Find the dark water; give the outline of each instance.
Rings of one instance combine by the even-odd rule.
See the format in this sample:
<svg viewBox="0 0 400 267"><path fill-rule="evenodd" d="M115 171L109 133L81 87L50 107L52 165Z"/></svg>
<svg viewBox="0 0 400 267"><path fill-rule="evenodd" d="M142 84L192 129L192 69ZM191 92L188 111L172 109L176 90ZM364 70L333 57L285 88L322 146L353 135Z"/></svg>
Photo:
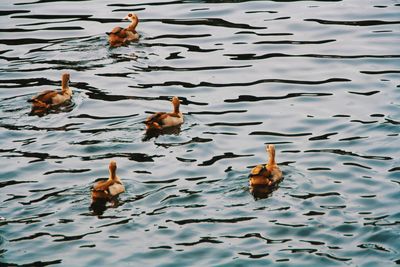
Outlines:
<svg viewBox="0 0 400 267"><path fill-rule="evenodd" d="M273 264L277 266L391 266L400 264L400 159L399 144L400 122L400 0L275 1L84 1L14 0L0 2L0 168L0 259L1 263L76 266L262 266ZM278 162L284 173L284 181L268 198L255 199L249 191L247 176L252 166L266 161L265 146L268 142L276 145ZM107 165L111 158L118 162L118 173L127 187L117 207L110 207L99 216L90 211L90 188L94 179L108 176ZM59 87L61 72L70 71L73 91L73 104L56 113L41 117L29 116L30 106L26 101L41 90ZM143 120L152 112L172 109L168 99L175 95L180 97L186 120L179 132L145 140ZM105 31L127 24L121 20L131 10L139 15L141 42L115 49L108 49Z"/></svg>

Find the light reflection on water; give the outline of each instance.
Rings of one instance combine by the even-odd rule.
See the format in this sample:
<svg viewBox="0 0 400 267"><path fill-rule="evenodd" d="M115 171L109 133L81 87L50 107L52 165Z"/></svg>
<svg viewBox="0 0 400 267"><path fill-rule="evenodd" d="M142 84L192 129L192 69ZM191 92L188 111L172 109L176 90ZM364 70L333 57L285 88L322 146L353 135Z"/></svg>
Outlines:
<svg viewBox="0 0 400 267"><path fill-rule="evenodd" d="M0 137L1 141L0 182L0 262L11 264L90 266L97 264L182 266L203 265L371 265L399 265L399 154L398 150L399 118L399 3L383 0L368 3L357 1L144 1L135 3L80 1L62 2L35 0L1 3L0 72ZM266 161L265 148L268 142L277 146L277 160L284 172L284 181L266 198L254 197L249 190L247 176L252 166ZM70 71L74 103L62 111L41 117L29 116L30 106L26 101L40 91L59 86L60 72ZM95 179L106 176L109 159L118 161L118 173L127 188L117 204L98 214L90 210L90 187ZM145 136L143 122L150 113L170 109L169 98L175 95L181 99L185 122L178 131L158 136ZM132 10L139 15L140 42L111 50L107 45L106 31L125 24L121 19Z"/></svg>

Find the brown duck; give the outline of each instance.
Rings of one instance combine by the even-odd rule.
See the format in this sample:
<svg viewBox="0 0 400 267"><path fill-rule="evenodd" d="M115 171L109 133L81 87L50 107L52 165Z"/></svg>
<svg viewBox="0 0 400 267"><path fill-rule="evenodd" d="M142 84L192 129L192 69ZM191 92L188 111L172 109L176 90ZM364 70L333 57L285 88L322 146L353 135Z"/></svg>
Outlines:
<svg viewBox="0 0 400 267"><path fill-rule="evenodd" d="M274 186L278 184L282 179L282 172L276 163L275 158L275 146L271 144L266 146L266 150L269 155L269 159L268 164L262 164L258 165L252 169L249 178L249 182L250 186Z"/></svg>
<svg viewBox="0 0 400 267"><path fill-rule="evenodd" d="M35 96L29 101L32 102L32 109L33 113L46 111L54 107L62 104L70 100L72 96L72 90L69 88L70 74L65 72L62 76L62 86L61 91L55 90L46 90Z"/></svg>
<svg viewBox="0 0 400 267"><path fill-rule="evenodd" d="M127 19L131 21L130 25L129 26L125 28L119 27L115 27L111 32L107 32L109 42L110 46L114 47L118 47L122 45L124 45L130 42L135 41L139 39L139 35L136 30L139 20L136 14L132 13L130 13L123 19Z"/></svg>
<svg viewBox="0 0 400 267"><path fill-rule="evenodd" d="M147 130L161 130L168 127L177 126L181 125L184 121L183 116L179 109L180 105L180 101L178 97L174 96L172 99L173 108L173 112L168 113L166 112L158 112L148 117L145 122Z"/></svg>
<svg viewBox="0 0 400 267"><path fill-rule="evenodd" d="M125 191L124 185L122 183L121 179L116 175L116 171L117 167L116 163L113 159L109 165L109 170L110 174L108 179L104 179L95 183L93 186L91 193L92 199L93 201L104 200L108 201L112 199Z"/></svg>

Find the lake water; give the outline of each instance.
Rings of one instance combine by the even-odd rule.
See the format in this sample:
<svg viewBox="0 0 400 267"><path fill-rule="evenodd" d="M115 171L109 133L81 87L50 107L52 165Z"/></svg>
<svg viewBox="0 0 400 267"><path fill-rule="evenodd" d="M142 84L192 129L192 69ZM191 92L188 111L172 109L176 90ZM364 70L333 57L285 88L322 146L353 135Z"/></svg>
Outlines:
<svg viewBox="0 0 400 267"><path fill-rule="evenodd" d="M400 0L266 1L179 0L97 1L10 0L0 2L0 262L5 266L31 265L96 266L286 266L391 266L400 264L400 147ZM265 144L275 144L284 179L277 189L266 196L253 196L248 187L248 175L252 167L267 160ZM95 179L108 176L108 164L112 158L118 162L118 173L127 188L116 206L109 206L103 213L90 210L90 189ZM74 103L46 116L29 116L30 104L26 101L42 90L59 88L62 72L70 72ZM185 121L179 131L155 137L145 136L144 119L154 111L171 111L170 99L173 95L180 98ZM114 27L128 25L122 18L132 11L139 15L140 42L110 50L105 33Z"/></svg>

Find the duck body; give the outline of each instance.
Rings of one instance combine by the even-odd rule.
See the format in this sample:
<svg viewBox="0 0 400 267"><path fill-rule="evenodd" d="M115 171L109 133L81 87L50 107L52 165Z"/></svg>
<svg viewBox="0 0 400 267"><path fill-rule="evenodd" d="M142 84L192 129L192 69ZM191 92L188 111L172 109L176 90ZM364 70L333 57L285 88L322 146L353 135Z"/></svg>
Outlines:
<svg viewBox="0 0 400 267"><path fill-rule="evenodd" d="M168 113L166 112L158 112L148 117L145 122L148 131L149 130L153 129L157 130L161 130L165 128L177 126L183 124L184 120L183 115L179 110L179 108L180 102L178 97L173 97L172 102L174 108L173 112Z"/></svg>
<svg viewBox="0 0 400 267"><path fill-rule="evenodd" d="M275 149L274 145L267 145L267 151L269 154L269 160L268 164L262 164L258 165L252 169L249 178L249 182L250 186L274 186L278 184L283 178L282 172L278 166L275 161Z"/></svg>
<svg viewBox="0 0 400 267"><path fill-rule="evenodd" d="M62 87L61 91L55 90L48 90L44 91L33 97L32 98L30 102L32 102L32 107L33 111L38 110L47 110L51 108L62 104L72 99L72 91L69 87L69 82L70 76L67 72L62 75Z"/></svg>
<svg viewBox="0 0 400 267"><path fill-rule="evenodd" d="M140 37L136 30L136 27L138 23L138 19L137 15L133 13L129 13L124 19L127 19L131 21L131 24L126 28L119 27L115 27L112 31L107 33L110 46L115 47L117 47L128 44L128 43L133 41L137 41Z"/></svg>
<svg viewBox="0 0 400 267"><path fill-rule="evenodd" d="M136 31L137 30L131 31L127 30L126 33L127 34L126 39L128 42L135 41L137 41L138 40L140 36L139 35Z"/></svg>
<svg viewBox="0 0 400 267"><path fill-rule="evenodd" d="M111 161L109 167L110 175L108 179L100 179L102 180L96 182L93 186L91 194L93 202L94 201L101 199L99 200L107 200L107 201L111 200L116 197L120 194L124 192L125 192L125 188L121 180L116 174L116 163L115 161Z"/></svg>
<svg viewBox="0 0 400 267"><path fill-rule="evenodd" d="M113 47L117 47L122 45L126 43L127 42L126 37L126 30L120 27L115 27L111 32L107 33L108 35L109 44Z"/></svg>
<svg viewBox="0 0 400 267"><path fill-rule="evenodd" d="M181 125L183 122L183 117L182 113L174 114L176 113L157 112L146 119L145 123L148 129L155 129L162 130L160 129Z"/></svg>
<svg viewBox="0 0 400 267"><path fill-rule="evenodd" d="M71 100L72 92L72 90L68 88L65 92L61 91L61 92L53 90L47 90L39 94L32 99L33 105L37 105L37 106L50 108L50 107L62 104L67 101Z"/></svg>
<svg viewBox="0 0 400 267"><path fill-rule="evenodd" d="M250 186L272 186L278 184L282 179L282 173L280 169L278 168L268 168L268 165L257 165L257 166L253 168L249 177L250 182Z"/></svg>

